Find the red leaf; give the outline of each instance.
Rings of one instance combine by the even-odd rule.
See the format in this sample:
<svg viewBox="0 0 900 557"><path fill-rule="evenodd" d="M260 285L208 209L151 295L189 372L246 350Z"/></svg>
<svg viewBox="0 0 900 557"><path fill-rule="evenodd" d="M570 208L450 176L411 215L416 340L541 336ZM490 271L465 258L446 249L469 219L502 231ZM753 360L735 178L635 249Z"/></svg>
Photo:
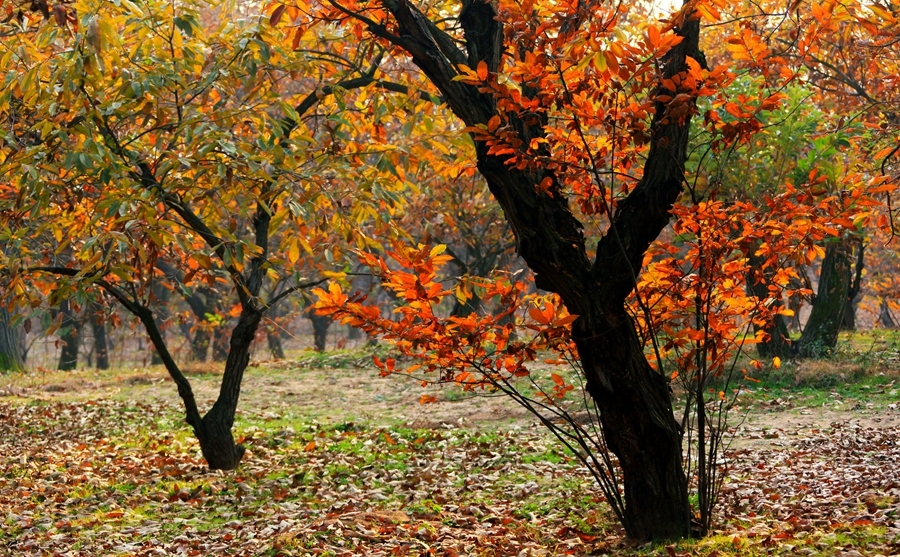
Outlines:
<svg viewBox="0 0 900 557"><path fill-rule="evenodd" d="M287 6L285 4L281 4L274 10L270 17L270 26L276 26L280 20L282 16L286 10Z"/></svg>

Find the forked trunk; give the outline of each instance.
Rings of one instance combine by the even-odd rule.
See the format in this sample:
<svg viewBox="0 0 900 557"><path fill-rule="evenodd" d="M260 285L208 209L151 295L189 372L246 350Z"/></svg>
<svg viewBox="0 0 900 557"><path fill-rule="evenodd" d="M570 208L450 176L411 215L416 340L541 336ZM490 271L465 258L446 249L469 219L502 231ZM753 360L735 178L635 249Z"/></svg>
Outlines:
<svg viewBox="0 0 900 557"><path fill-rule="evenodd" d="M686 480L682 466L681 440L665 378L649 366L632 321L625 310L625 300L635 288L646 250L670 221L672 205L682 191L690 125L690 110L682 117L670 115L668 105L656 101L642 177L610 215L611 227L597 240L595 261L590 260L583 225L573 213L554 166L525 165L525 169L508 164L508 155L493 155L486 143L475 136L477 164L515 236L517 251L535 274L536 287L558 294L570 313L580 316L573 324L573 334L583 366L588 392L598 406L605 440L622 465L625 487L624 525L629 536L642 540L683 538L690 534L690 512ZM500 112L489 88L465 84L458 80L460 64L485 69L489 80L495 80L503 56L517 56L535 46L529 43L509 44L493 3L480 0L463 0L458 20L465 37L465 49L408 0L382 0L395 19L391 40L408 52L414 62L440 91L448 107L468 126L486 128L492 119L498 119L524 143L539 144L549 124L546 113L518 115L510 111ZM688 59L703 64L704 58L698 47L699 19L688 18L675 30L683 40L659 60L661 93L663 83L688 70ZM592 9L579 9L560 30L560 39L577 32ZM590 172L583 177L602 189L605 180ZM526 86L522 91L523 98L538 98L541 92ZM535 159L554 156L538 147ZM385 36L381 27L370 26L371 32Z"/></svg>
<svg viewBox="0 0 900 557"><path fill-rule="evenodd" d="M897 323L892 313L886 298L882 298L880 305L879 317L878 319L879 323L882 327L892 329L897 327Z"/></svg>
<svg viewBox="0 0 900 557"><path fill-rule="evenodd" d="M194 428L203 455L210 469L230 470L236 468L240 463L245 451L243 446L235 442L232 431L235 408L224 408L218 412L215 408L207 413L202 420L202 427Z"/></svg>

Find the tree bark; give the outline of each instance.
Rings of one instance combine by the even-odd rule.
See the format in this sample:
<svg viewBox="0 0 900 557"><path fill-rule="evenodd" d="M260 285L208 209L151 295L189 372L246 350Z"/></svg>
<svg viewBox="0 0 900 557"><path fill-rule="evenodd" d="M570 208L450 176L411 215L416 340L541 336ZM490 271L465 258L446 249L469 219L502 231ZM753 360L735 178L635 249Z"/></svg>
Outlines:
<svg viewBox="0 0 900 557"><path fill-rule="evenodd" d="M0 303L0 372L17 371L21 371L24 367L24 351L23 349L25 333L21 326L11 326L11 322L12 316L4 303Z"/></svg>
<svg viewBox="0 0 900 557"><path fill-rule="evenodd" d="M754 324L754 332L764 330L766 334L766 339L756 345L759 356L763 359L770 359L774 357L785 358L793 356L792 345L787 324L784 318L781 314L776 313L768 324L764 327ZM746 279L746 288L748 293L756 297L760 300L766 300L770 295L769 286L773 273L763 269L764 259L754 253L758 247L752 246L748 251L749 270ZM779 299L774 302L774 310L783 307L783 302Z"/></svg>
<svg viewBox="0 0 900 557"><path fill-rule="evenodd" d="M843 239L828 244L825 257L822 262L819 283L813 307L801 337L798 342L798 354L802 357L820 357L835 347L851 280L851 266L848 245Z"/></svg>
<svg viewBox="0 0 900 557"><path fill-rule="evenodd" d="M212 331L212 360L215 362L223 362L227 361L230 348L229 341L229 336L227 331L226 324L218 324Z"/></svg>
<svg viewBox="0 0 900 557"><path fill-rule="evenodd" d="M99 306L95 306L90 319L94 340L94 351L96 359L96 368L102 370L109 369L110 366L109 361L108 339L105 319Z"/></svg>
<svg viewBox="0 0 900 557"><path fill-rule="evenodd" d="M308 307L306 310L306 317L311 321L313 329L313 342L315 351L324 352L327 347L327 334L332 322L331 317L317 315L314 310L312 305L308 303Z"/></svg>
<svg viewBox="0 0 900 557"><path fill-rule="evenodd" d="M897 323L893 316L886 298L882 298L880 304L879 323L882 327L892 329L897 327Z"/></svg>
<svg viewBox="0 0 900 557"><path fill-rule="evenodd" d="M859 295L861 288L862 273L865 266L865 258L864 260L865 246L861 237L853 237L852 239L846 240L853 246L848 249L848 257L855 253L856 259L852 274L852 278L845 301L840 329L846 331L852 331L856 330L856 311L859 300Z"/></svg>
<svg viewBox="0 0 900 557"><path fill-rule="evenodd" d="M153 299L155 303L157 319L163 338L165 338L167 327L170 317L169 302L170 304L170 291L166 286L156 282L152 288ZM160 365L163 363L158 353L154 350L151 356L151 365Z"/></svg>
<svg viewBox="0 0 900 557"><path fill-rule="evenodd" d="M485 143L475 139L477 166L500 205L516 238L517 250L535 274L537 287L559 294L570 313L580 316L573 324L573 335L585 375L587 391L598 406L604 437L611 451L618 457L624 475L625 501L623 524L629 536L639 539L679 539L690 535L690 510L686 479L682 466L681 433L673 414L667 382L647 361L634 324L625 308L625 299L634 289L645 251L671 219L670 208L682 191L690 118L666 118L667 105L656 103L650 145L642 178L629 195L619 203L607 234L598 240L595 262L588 258L583 228L569 207L556 175L551 169L521 170L505 164L506 157L491 156ZM381 28L370 24L369 30L403 48L442 94L450 109L468 126L485 126L498 112L493 96L455 79L460 63L473 68L484 62L489 72L497 72L504 47L504 32L492 4L476 0L465 0L458 19L465 35L465 54L455 41L406 0L382 0L396 20L396 34L388 34ZM704 60L698 48L699 22L695 19L686 21L678 32L684 39L660 61L664 79L687 69L686 57ZM525 120L506 114L524 145L543 136L547 116L535 116ZM559 33L577 33L580 22L572 20ZM548 178L550 188L536 187ZM523 97L537 94L525 88Z"/></svg>
<svg viewBox="0 0 900 557"><path fill-rule="evenodd" d="M269 327L266 332L268 348L272 357L279 360L286 359L280 332L276 327Z"/></svg>
<svg viewBox="0 0 900 557"><path fill-rule="evenodd" d="M60 328L60 340L62 344L62 348L59 359L57 369L63 371L74 370L77 366L80 337L80 324L75 313L71 310L70 300L62 300L59 311L62 315L62 322Z"/></svg>

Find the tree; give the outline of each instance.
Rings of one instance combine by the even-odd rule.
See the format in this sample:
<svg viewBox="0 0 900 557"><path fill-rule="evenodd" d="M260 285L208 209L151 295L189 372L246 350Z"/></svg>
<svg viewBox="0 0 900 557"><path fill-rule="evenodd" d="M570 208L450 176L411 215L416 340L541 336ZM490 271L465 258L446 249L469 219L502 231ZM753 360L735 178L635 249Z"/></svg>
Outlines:
<svg viewBox="0 0 900 557"><path fill-rule="evenodd" d="M716 133L710 148L726 151L746 142L764 126L759 115L780 107L784 97L780 87L803 75L771 49L759 30L739 16L725 32L716 58L728 58L724 64L710 68L699 48L699 18L718 22L723 2L691 2L657 26L621 10L590 3L562 6L536 2L492 4L470 0L458 7L419 7L405 0L385 0L364 5L334 0L324 18L339 21L379 44L393 44L394 53L405 53L435 87L450 110L463 122L474 141L474 159L515 236L517 251L534 273L537 288L556 293L573 321L571 333L588 395L599 410L603 442L615 454L623 471L625 502L620 516L629 535L641 539L676 538L688 535L690 522L686 480L681 462L681 430L673 417L666 377L650 363L635 321L652 310L638 291L637 318L626 303L640 279L648 248L670 222L672 206L688 182L685 172L690 125L698 97L711 96L713 109L703 112L703 125ZM391 324L340 291L321 292L321 311L385 334L412 353L416 346L440 350L418 335L434 330L479 330L473 322L458 318L447 321L423 313L440 299L441 290L433 275L437 258L397 248L395 258L414 270L406 279L378 260L372 262L413 308L423 312L420 322L406 315ZM808 242L837 236L858 224L840 212L872 200L860 196L878 193L881 182L869 185L858 172L844 182L852 196L833 195L818 199L806 192L797 196L809 211L822 211L839 220L806 230L802 245L818 254ZM735 250L767 256L759 263L781 279L791 277L779 269L774 245L748 235L748 245L716 250L720 257L732 257ZM735 77L731 70L759 73L761 84L732 97L721 89ZM478 364L451 359L431 364L433 369L454 363L479 367L489 383L498 386L496 353ZM727 273L714 276L703 288L715 294L721 278L733 287L735 278ZM712 337L699 353L714 355L720 339ZM765 285L766 300L777 300L781 287ZM695 408L701 418L706 406L701 396ZM715 200L701 196L691 200L699 206ZM729 121L717 115L719 107L734 116ZM506 392L527 406L528 402L512 389ZM476 355L474 332L467 336ZM814 171L803 182L818 182ZM817 39L805 37L804 49ZM553 311L544 324L554 325Z"/></svg>
<svg viewBox="0 0 900 557"><path fill-rule="evenodd" d="M535 274L536 286L558 294L570 313L578 316L571 330L591 398L599 408L606 443L619 459L624 475L625 504L623 522L630 536L640 539L682 538L690 533L690 513L678 425L673 416L667 382L648 362L624 300L632 292L648 246L669 222L671 206L682 189L689 126L695 97L704 81L715 80L703 67L698 45L699 21L689 10L673 18L664 35L652 24L641 47L633 47L608 36L617 14L592 4L530 14L537 4L505 5L500 13L489 3L468 0L454 16L462 34L457 38L409 2L388 0L369 14L335 3L333 17L360 23L368 32L406 52L438 90L449 107L474 134L477 165L515 234L517 251ZM619 145L586 145L573 156L554 149L583 133L582 123L605 127L614 138L621 126L634 134L621 139L625 157L603 180L596 160L617 159ZM638 153L627 149L649 143L641 176L636 184L613 185L617 172L637 161ZM608 231L589 251L580 214L608 217ZM604 90L618 91L631 80L632 85L622 93L636 98L651 91L653 100L621 112L617 97L605 97ZM551 124L550 114L555 104L564 107L564 124ZM600 49L586 39L597 36L616 46ZM609 120L598 119L594 102L611 112ZM572 208L563 189L573 187L578 210ZM643 116L651 112L653 121L644 129ZM500 73L517 86L504 85Z"/></svg>
<svg viewBox="0 0 900 557"><path fill-rule="evenodd" d="M335 238L366 244L366 235L355 232L355 222L378 223L377 206L393 211L392 192L403 187L355 162L373 141L358 142L334 126L322 129L302 119L344 118L325 109L315 112L333 92L389 83L372 78L373 71L342 57L326 63L280 48L257 18L219 22L209 29L200 24L200 13L210 7L202 1L172 5L153 1L136 4L95 3L52 6L52 19L25 11L3 24L4 48L0 61L5 70L23 77L0 86L0 106L11 125L3 139L0 220L7 249L0 263L3 292L14 292L17 306L61 306L72 300L81 308L107 295L139 319L174 382L208 466L228 470L239 464L245 449L235 442L231 430L252 343L264 315L292 293L322 281L305 275L300 254L316 241L339 270L343 256ZM154 285L167 278L156 264L162 260L179 270L178 288L191 290L227 285L232 306L224 308L225 318L234 319L218 399L202 414L188 380L168 348L155 311ZM311 70L333 70L334 84L300 91L279 88L285 74ZM276 295L263 299L263 284L283 280L288 284ZM322 187L325 170L353 178ZM354 184L355 210L334 201L349 198L351 191L340 184ZM333 141L345 141L343 157L336 154ZM313 257L306 271L324 272Z"/></svg>

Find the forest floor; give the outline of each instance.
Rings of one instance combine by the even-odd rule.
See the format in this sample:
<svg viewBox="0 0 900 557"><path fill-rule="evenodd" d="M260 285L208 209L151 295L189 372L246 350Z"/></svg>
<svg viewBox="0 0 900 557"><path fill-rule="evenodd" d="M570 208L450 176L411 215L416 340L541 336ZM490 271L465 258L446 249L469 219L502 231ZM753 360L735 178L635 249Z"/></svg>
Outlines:
<svg viewBox="0 0 900 557"><path fill-rule="evenodd" d="M825 360L785 364L744 389L730 420L733 439L724 458L727 471L714 534L668 546L637 545L626 539L585 468L553 440L529 414L504 397L467 394L454 387L422 386L420 382L400 377L379 378L366 352L301 353L288 361L255 363L246 374L235 432L249 450L238 471L207 471L188 427L184 424L175 388L162 368L61 373L40 371L0 378L0 555L486 555L539 556L562 555L840 555L851 556L900 555L900 352L895 341L869 335L844 342L848 348ZM219 378L216 365L189 367L189 376L203 408L215 398ZM435 395L438 403L419 405L422 394Z"/></svg>

